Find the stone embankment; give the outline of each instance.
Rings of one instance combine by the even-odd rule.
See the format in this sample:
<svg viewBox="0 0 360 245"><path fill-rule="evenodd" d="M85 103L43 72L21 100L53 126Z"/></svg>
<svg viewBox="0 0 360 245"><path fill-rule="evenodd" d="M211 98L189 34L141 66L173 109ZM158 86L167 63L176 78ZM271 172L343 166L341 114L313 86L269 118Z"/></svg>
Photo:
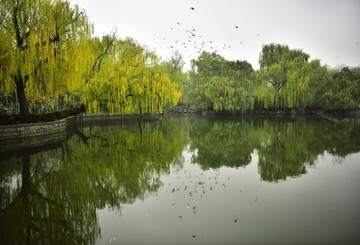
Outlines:
<svg viewBox="0 0 360 245"><path fill-rule="evenodd" d="M165 113L168 113L183 114L193 113L198 112L193 108L185 106L176 106L178 107L170 108L165 110Z"/></svg>
<svg viewBox="0 0 360 245"><path fill-rule="evenodd" d="M66 140L68 133L69 129L76 127L76 116L72 116L70 117L55 121L29 124L5 125L0 125L0 152L15 150L20 150L28 148L35 147L52 143L60 141Z"/></svg>

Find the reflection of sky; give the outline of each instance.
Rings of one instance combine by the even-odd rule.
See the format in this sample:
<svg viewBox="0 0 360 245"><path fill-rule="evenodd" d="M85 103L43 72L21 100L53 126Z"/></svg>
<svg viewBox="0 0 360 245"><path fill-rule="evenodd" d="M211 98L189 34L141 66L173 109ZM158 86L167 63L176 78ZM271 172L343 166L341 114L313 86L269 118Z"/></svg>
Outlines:
<svg viewBox="0 0 360 245"><path fill-rule="evenodd" d="M307 169L307 174L276 183L263 182L258 173L258 157L256 151L252 154L252 160L249 165L236 169L225 167L203 171L198 164L191 162L192 154L188 149L183 150L184 166L181 170L173 166L169 174L162 177L163 185L158 192L142 201L124 205L121 213L107 209L98 211L102 234L102 240L98 242L104 244L115 239L117 243L150 244L235 244L252 242L269 244L281 242L291 244L298 242L305 243L333 243L349 241L359 238L357 229L360 225L358 217L360 210L360 153L350 155L339 163L338 159L326 153L318 158L313 166Z"/></svg>
<svg viewBox="0 0 360 245"><path fill-rule="evenodd" d="M263 44L274 43L288 44L292 48L302 49L314 59L321 59L322 63L334 67L340 64L355 66L360 65L360 33L359 29L360 17L360 0L315 0L278 0L274 1L264 0L169 0L107 0L103 1L93 0L72 0L73 3L77 3L84 8L95 25L95 34L99 36L110 33L113 29L117 28L117 33L121 38L134 37L139 43L144 44L164 58L168 58L175 49L181 51L189 68L189 59L197 57L199 48L202 42L205 42L204 50L211 52L216 50L227 59L234 60L247 60L256 70L258 66L258 58ZM196 10L190 10L191 5ZM194 36L190 33L194 29ZM187 44L184 49L183 42Z"/></svg>

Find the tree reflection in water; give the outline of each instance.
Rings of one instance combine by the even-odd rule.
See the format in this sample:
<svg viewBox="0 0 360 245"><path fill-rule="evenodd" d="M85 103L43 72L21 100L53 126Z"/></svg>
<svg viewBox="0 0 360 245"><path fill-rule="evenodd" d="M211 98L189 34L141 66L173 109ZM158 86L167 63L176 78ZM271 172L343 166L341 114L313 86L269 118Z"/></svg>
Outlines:
<svg viewBox="0 0 360 245"><path fill-rule="evenodd" d="M186 136L182 127L178 126L177 120L169 120L161 124L157 121L133 121L106 125L98 124L84 126L69 140L49 150L41 151L25 151L20 155L2 156L3 160L0 163L1 188L0 237L2 244L12 243L27 244L33 243L60 244L94 244L100 235L100 228L95 210L107 207L121 210L122 204L132 203L136 200L145 198L148 193L154 192L161 186L160 175L169 172L170 165L176 164L181 165L181 154Z"/></svg>
<svg viewBox="0 0 360 245"><path fill-rule="evenodd" d="M222 166L233 167L238 167L245 166L251 162L251 154L256 150L259 157L258 170L262 180L269 181L275 181L284 180L288 177L295 177L306 173L306 166L313 164L317 157L326 151L339 157L344 157L348 154L360 151L360 125L355 123L345 122L333 122L318 118L314 119L302 117L298 118L276 117L229 117L225 118L213 117L211 118L201 118L195 121L190 129L191 149L196 153L192 160L195 163L199 163L204 170L211 168L218 168Z"/></svg>
<svg viewBox="0 0 360 245"><path fill-rule="evenodd" d="M30 150L15 154L2 154L0 161L0 240L2 244L12 243L94 244L102 233L98 222L97 209L110 208L121 211L122 206L145 198L152 193L156 193L162 185L161 176L170 172L170 166L183 167L182 152L187 145L193 153L192 162L200 165L202 169L216 169L223 166L235 168L246 166L251 162L253 154L256 150L259 159L258 170L262 180L273 182L305 174L308 165L313 165L318 156L326 151L341 158L360 150L360 124L345 122L336 123L320 119L295 118L227 117L182 117L177 116L158 120L130 120L82 123L73 136L65 142L39 149Z"/></svg>

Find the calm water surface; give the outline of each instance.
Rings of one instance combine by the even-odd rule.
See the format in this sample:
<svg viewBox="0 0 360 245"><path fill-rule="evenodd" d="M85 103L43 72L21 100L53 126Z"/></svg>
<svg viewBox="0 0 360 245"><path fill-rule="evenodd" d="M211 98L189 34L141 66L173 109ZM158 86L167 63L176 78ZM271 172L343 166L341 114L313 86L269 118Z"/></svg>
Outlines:
<svg viewBox="0 0 360 245"><path fill-rule="evenodd" d="M81 123L67 141L45 147L12 153L1 153L0 162L0 244L224 244L360 244L360 124L346 121L334 122L322 119L288 118L265 118L176 116L149 120L129 119L121 121L94 121Z"/></svg>

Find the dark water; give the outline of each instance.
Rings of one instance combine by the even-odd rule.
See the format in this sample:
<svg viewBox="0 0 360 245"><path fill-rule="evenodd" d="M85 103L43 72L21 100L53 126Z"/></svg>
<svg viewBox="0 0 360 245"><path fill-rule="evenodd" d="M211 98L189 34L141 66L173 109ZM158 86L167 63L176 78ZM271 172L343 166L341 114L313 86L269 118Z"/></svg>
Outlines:
<svg viewBox="0 0 360 245"><path fill-rule="evenodd" d="M333 122L321 119L309 119L218 117L182 117L178 116L154 120L132 120L83 123L66 142L45 147L9 154L1 153L0 162L0 244L244 244L360 244L360 124L351 122Z"/></svg>

